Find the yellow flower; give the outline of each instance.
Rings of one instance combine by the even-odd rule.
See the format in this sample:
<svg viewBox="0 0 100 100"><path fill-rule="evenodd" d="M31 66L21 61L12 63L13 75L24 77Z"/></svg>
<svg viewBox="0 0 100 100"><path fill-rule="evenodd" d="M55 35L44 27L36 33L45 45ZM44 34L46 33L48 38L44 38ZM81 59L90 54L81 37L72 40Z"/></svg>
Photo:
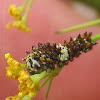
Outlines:
<svg viewBox="0 0 100 100"><path fill-rule="evenodd" d="M21 20L22 18L22 7L18 7L17 9L16 5L12 4L11 4L9 8L8 13L13 16L15 20Z"/></svg>
<svg viewBox="0 0 100 100"><path fill-rule="evenodd" d="M5 99L6 100L23 100L17 95L15 96L10 96Z"/></svg>
<svg viewBox="0 0 100 100"><path fill-rule="evenodd" d="M13 56L9 53L7 53L6 55L5 53L5 58L6 58L9 65L6 69L7 69L7 77L12 78L13 78L19 81L19 86L18 87L19 91L18 95L14 96L7 97L5 100L31 100L31 98L35 97L38 91L39 93L40 89L40 85L39 82L35 83L32 81L28 73L25 71L24 70L25 65L21 64L15 60Z"/></svg>
<svg viewBox="0 0 100 100"><path fill-rule="evenodd" d="M22 30L27 33L29 33L31 30L27 25L26 23L29 12L31 7L34 0L31 0L28 6L24 15L25 16L22 16L22 12L23 12L29 0L25 0L24 4L22 6L18 7L15 6L17 5L11 4L9 8L8 13L13 16L15 20L18 20L7 24L6 27L7 29L11 29L11 25L16 28Z"/></svg>
<svg viewBox="0 0 100 100"><path fill-rule="evenodd" d="M22 98L23 97L26 95L28 95L32 98L36 96L37 93L40 89L40 84L38 83L35 84L30 78L30 76L24 71L23 70L20 74L20 77L18 78L19 82L20 83L18 87L19 91L18 96Z"/></svg>
<svg viewBox="0 0 100 100"><path fill-rule="evenodd" d="M22 30L27 33L31 31L31 29L27 26L26 21L26 19L25 21L23 16L23 19L20 21L16 21L12 23L12 26L18 29Z"/></svg>
<svg viewBox="0 0 100 100"><path fill-rule="evenodd" d="M11 78L18 79L19 75L20 77L20 73L23 69L23 68L20 63L15 60L13 56L9 53L5 54L5 56L6 60L7 58L7 62L9 65L10 66L6 67L7 71L7 77L9 78L13 77Z"/></svg>
<svg viewBox="0 0 100 100"><path fill-rule="evenodd" d="M11 23L9 23L6 25L6 29L9 29L7 30L11 29Z"/></svg>
<svg viewBox="0 0 100 100"><path fill-rule="evenodd" d="M16 28L20 30L22 30L27 33L28 33L32 30L27 26L26 22L26 18L25 20L24 15L22 19L23 20L17 21L15 21L7 24L6 28L9 29L11 29L11 25Z"/></svg>

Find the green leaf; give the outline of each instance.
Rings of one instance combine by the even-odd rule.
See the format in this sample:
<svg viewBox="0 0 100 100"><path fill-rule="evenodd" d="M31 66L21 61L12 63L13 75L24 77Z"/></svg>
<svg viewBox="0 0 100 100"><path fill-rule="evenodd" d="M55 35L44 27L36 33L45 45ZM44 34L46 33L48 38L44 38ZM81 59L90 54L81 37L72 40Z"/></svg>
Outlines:
<svg viewBox="0 0 100 100"><path fill-rule="evenodd" d="M27 95L23 97L22 100L31 100L32 98L28 95Z"/></svg>
<svg viewBox="0 0 100 100"><path fill-rule="evenodd" d="M37 83L45 76L46 72L46 71L42 72L41 74L37 74L30 76L31 80L35 83Z"/></svg>

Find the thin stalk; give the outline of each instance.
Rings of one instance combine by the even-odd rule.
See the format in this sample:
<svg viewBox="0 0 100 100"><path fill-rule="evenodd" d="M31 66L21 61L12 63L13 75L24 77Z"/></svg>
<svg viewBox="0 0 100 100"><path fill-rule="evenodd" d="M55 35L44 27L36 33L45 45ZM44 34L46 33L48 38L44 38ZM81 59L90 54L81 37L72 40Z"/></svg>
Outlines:
<svg viewBox="0 0 100 100"><path fill-rule="evenodd" d="M24 4L21 6L17 8L20 10L21 14L22 13L27 4L29 0L25 0Z"/></svg>
<svg viewBox="0 0 100 100"><path fill-rule="evenodd" d="M51 77L57 77L55 76L59 75L60 71L62 70L63 66L61 68L57 67L54 71L51 71Z"/></svg>
<svg viewBox="0 0 100 100"><path fill-rule="evenodd" d="M51 74L48 74L46 75L41 79L43 79L49 76Z"/></svg>
<svg viewBox="0 0 100 100"><path fill-rule="evenodd" d="M50 89L50 88L52 84L53 77L51 77L48 87L47 92L45 98L45 100L47 100Z"/></svg>
<svg viewBox="0 0 100 100"><path fill-rule="evenodd" d="M24 4L23 5L23 10L27 4L29 0L25 0Z"/></svg>
<svg viewBox="0 0 100 100"><path fill-rule="evenodd" d="M31 80L35 83L37 83L45 76L46 72L45 70L44 72L43 72L39 74L35 74L30 76Z"/></svg>
<svg viewBox="0 0 100 100"><path fill-rule="evenodd" d="M26 20L27 19L29 12L34 0L31 0L27 9L25 15Z"/></svg>
<svg viewBox="0 0 100 100"><path fill-rule="evenodd" d="M48 81L51 77L50 76L41 84L40 88L42 88Z"/></svg>
<svg viewBox="0 0 100 100"><path fill-rule="evenodd" d="M68 32L80 29L88 27L95 25L100 24L100 19L93 21L83 24L82 24L69 28L58 31L55 33L59 33L57 34Z"/></svg>
<svg viewBox="0 0 100 100"><path fill-rule="evenodd" d="M99 40L100 40L100 34L98 34L90 39L94 42L95 42Z"/></svg>

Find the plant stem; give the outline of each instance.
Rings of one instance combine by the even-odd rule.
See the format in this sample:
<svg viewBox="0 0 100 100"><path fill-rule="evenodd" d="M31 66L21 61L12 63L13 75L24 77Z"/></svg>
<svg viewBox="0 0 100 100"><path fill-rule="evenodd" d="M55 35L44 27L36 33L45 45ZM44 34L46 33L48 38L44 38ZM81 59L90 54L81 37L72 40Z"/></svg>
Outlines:
<svg viewBox="0 0 100 100"><path fill-rule="evenodd" d="M50 76L41 84L40 88L42 88L48 81L51 77Z"/></svg>
<svg viewBox="0 0 100 100"><path fill-rule="evenodd" d="M99 40L100 40L100 34L98 34L90 39L94 42L95 42Z"/></svg>
<svg viewBox="0 0 100 100"><path fill-rule="evenodd" d="M62 70L63 66L61 68L57 67L57 68L54 69L56 70L51 71L51 77L57 77L55 76L59 75L60 71Z"/></svg>
<svg viewBox="0 0 100 100"><path fill-rule="evenodd" d="M45 100L47 100L50 89L50 88L52 84L53 77L51 77L48 87L47 92L45 98Z"/></svg>
<svg viewBox="0 0 100 100"><path fill-rule="evenodd" d="M51 74L48 74L46 75L41 79L43 79L49 76Z"/></svg>
<svg viewBox="0 0 100 100"><path fill-rule="evenodd" d="M21 14L22 13L27 4L29 0L25 0L24 4L21 6L17 8L20 10Z"/></svg>
<svg viewBox="0 0 100 100"><path fill-rule="evenodd" d="M69 28L58 31L55 33L59 33L57 34L68 32L80 29L88 27L95 25L100 24L100 19L93 21L83 24L82 24Z"/></svg>
<svg viewBox="0 0 100 100"><path fill-rule="evenodd" d="M25 19L27 19L29 12L34 0L31 0L27 9L25 15Z"/></svg>
<svg viewBox="0 0 100 100"><path fill-rule="evenodd" d="M39 74L35 74L31 76L30 75L31 80L35 83L38 83L42 78L43 80L44 75L45 77L46 71L45 71Z"/></svg>
<svg viewBox="0 0 100 100"><path fill-rule="evenodd" d="M25 0L24 4L23 5L23 10L27 4L29 0Z"/></svg>

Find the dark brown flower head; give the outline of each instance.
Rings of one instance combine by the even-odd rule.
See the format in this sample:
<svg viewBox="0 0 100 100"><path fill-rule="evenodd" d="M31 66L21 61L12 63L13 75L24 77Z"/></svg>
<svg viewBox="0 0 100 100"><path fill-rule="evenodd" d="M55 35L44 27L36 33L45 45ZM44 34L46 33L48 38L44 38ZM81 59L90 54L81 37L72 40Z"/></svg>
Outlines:
<svg viewBox="0 0 100 100"><path fill-rule="evenodd" d="M91 37L92 33L87 34L87 32L82 36L79 34L77 38L72 39L71 37L70 40L68 43L65 41L64 40L64 45L58 44L60 45L56 45L56 44L55 42L52 46L48 41L46 44L38 43L38 48L37 48L34 46L32 46L32 48L33 52L31 53L27 51L25 52L29 55L25 58L22 59L25 60L27 65L27 69L28 71L31 75L38 74L44 71L48 71L46 70L49 69L54 70L55 69L55 65L57 65L57 67L61 67L68 64L68 61L71 61L75 58L73 57L78 57L82 52L86 52L92 49L93 45L96 45L96 42L92 42Z"/></svg>

